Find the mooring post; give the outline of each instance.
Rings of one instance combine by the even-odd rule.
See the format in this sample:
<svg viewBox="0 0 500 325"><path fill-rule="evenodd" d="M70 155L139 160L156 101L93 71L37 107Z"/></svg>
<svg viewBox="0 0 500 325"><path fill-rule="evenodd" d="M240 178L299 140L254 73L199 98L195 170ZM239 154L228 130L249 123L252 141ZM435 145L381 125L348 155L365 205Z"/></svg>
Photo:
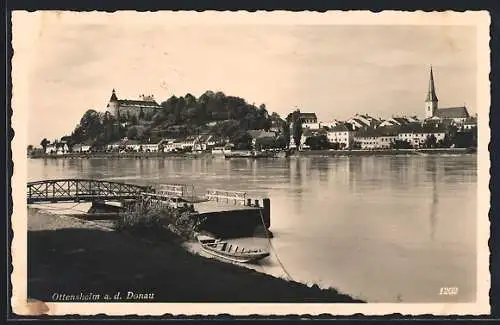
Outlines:
<svg viewBox="0 0 500 325"><path fill-rule="evenodd" d="M263 217L266 228L269 228L270 226L270 199L268 198L264 198L263 201Z"/></svg>

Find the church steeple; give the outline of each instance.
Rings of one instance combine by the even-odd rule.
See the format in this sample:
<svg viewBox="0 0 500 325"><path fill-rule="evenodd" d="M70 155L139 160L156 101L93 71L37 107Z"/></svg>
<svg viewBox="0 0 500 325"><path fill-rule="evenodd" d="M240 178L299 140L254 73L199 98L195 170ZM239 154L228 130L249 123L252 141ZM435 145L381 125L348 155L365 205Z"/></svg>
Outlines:
<svg viewBox="0 0 500 325"><path fill-rule="evenodd" d="M430 71L430 75L428 92L427 96L426 101L438 101L438 99L436 95L435 88L433 73L432 65L431 64Z"/></svg>
<svg viewBox="0 0 500 325"><path fill-rule="evenodd" d="M430 118L436 116L438 108L438 100L435 89L434 79L432 66L431 64L430 71L430 75L428 91L427 96L425 102L425 116L426 118Z"/></svg>
<svg viewBox="0 0 500 325"><path fill-rule="evenodd" d="M118 101L115 90L114 88L112 91L111 99L110 97L110 102L116 102Z"/></svg>

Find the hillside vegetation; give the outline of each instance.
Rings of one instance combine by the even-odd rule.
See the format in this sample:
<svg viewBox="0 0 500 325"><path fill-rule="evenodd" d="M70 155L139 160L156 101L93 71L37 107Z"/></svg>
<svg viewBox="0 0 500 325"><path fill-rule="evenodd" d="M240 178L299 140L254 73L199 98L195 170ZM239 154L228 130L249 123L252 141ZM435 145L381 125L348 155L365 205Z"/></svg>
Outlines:
<svg viewBox="0 0 500 325"><path fill-rule="evenodd" d="M247 136L246 131L259 129L268 130L272 127L281 130L285 123L276 113L269 114L265 105L256 106L248 103L242 98L234 96L227 96L222 92L207 91L198 98L189 93L180 97L173 96L162 102L160 108L153 114L146 114L141 111L138 116L120 116L118 121L110 112L102 113L92 109L85 112L72 134L61 139L71 143L83 143L100 146L117 141L125 137L141 141L155 143L164 138L180 138L192 135L208 134L223 138L227 138L234 143L245 141Z"/></svg>

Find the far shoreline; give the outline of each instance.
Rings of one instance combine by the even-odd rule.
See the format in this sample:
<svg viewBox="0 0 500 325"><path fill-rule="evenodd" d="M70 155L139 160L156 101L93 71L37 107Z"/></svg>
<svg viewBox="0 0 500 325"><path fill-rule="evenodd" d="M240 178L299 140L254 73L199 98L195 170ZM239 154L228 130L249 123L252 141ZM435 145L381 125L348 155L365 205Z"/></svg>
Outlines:
<svg viewBox="0 0 500 325"><path fill-rule="evenodd" d="M344 150L309 150L297 151L288 157L317 156L372 156L395 155L428 155L451 154L455 155L460 154L474 154L478 152L475 148L430 148L426 149L378 149L368 150L364 149ZM108 152L95 152L93 153L71 153L55 155L48 154L27 157L31 159L79 159L102 158L224 158L224 154L213 154L209 152L194 153L190 152L184 153L162 152L130 152L126 153ZM279 157L261 157L255 158L249 157L243 159L284 159ZM241 157L237 157L232 159L241 159Z"/></svg>

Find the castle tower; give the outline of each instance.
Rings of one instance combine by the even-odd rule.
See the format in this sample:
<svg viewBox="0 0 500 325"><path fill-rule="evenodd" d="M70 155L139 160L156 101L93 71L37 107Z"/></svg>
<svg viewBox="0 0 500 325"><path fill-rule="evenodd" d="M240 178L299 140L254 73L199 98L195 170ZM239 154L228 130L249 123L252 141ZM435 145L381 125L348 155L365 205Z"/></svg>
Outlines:
<svg viewBox="0 0 500 325"><path fill-rule="evenodd" d="M119 103L116 94L115 89L113 89L112 92L108 105L108 111L109 111L114 115L112 116L118 117L119 115Z"/></svg>
<svg viewBox="0 0 500 325"><path fill-rule="evenodd" d="M430 118L436 115L438 107L438 99L436 95L434 81L432 66L431 66L430 70L430 74L429 85L427 96L425 102L425 118Z"/></svg>

